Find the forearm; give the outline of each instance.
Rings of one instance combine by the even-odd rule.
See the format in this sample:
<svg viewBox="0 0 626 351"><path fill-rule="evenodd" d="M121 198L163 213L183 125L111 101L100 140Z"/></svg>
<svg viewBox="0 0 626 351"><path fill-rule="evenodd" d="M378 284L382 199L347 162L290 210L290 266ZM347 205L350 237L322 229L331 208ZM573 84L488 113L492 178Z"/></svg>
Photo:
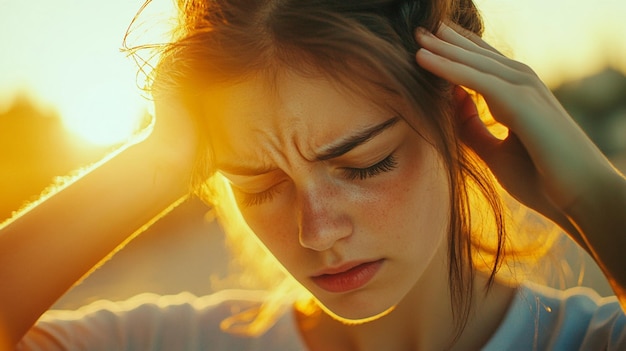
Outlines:
<svg viewBox="0 0 626 351"><path fill-rule="evenodd" d="M62 294L95 265L114 250L132 234L185 194L188 189L188 170L184 170L174 159L158 158L158 151L150 144L145 142L130 147L31 209L19 215L0 229L0 327L11 345L17 342L43 312L49 308Z"/></svg>
<svg viewBox="0 0 626 351"><path fill-rule="evenodd" d="M617 172L605 172L600 181L603 186L596 186L591 195L579 200L567 209L568 217L582 235L588 249L607 277L623 308L626 312L626 179Z"/></svg>

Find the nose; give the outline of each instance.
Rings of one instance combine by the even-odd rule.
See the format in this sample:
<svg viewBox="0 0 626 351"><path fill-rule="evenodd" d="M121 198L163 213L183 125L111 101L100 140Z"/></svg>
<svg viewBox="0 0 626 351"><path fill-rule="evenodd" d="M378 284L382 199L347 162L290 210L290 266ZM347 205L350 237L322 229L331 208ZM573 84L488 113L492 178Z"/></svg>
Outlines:
<svg viewBox="0 0 626 351"><path fill-rule="evenodd" d="M303 247L318 251L323 251L332 248L336 242L351 235L353 228L350 218L347 214L342 204L338 193L328 188L324 189L320 187L312 187L303 192L301 190L298 203L299 223L299 239L300 243Z"/></svg>

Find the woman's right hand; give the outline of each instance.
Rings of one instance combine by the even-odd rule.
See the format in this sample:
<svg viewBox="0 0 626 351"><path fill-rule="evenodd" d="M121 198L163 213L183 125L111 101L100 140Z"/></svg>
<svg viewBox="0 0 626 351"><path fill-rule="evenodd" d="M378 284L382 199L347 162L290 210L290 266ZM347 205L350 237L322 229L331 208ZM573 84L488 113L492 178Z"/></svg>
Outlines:
<svg viewBox="0 0 626 351"><path fill-rule="evenodd" d="M162 96L155 101L155 116L149 128L151 129L150 133L139 147L144 148L146 152L158 157L161 160L172 164L175 168L171 170L179 173L183 179L188 180L193 170L196 159L198 148L198 133L197 124L192 116L179 100L172 97Z"/></svg>

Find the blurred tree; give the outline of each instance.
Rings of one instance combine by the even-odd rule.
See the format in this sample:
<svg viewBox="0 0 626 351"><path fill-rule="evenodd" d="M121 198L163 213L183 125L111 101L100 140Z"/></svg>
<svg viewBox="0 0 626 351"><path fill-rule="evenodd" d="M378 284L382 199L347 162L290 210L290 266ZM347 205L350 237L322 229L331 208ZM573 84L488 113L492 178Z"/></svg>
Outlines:
<svg viewBox="0 0 626 351"><path fill-rule="evenodd" d="M609 68L597 74L584 79L563 84L554 90L556 96L575 119L601 149L606 154L610 157L617 157L626 153L626 76L620 71Z"/></svg>
<svg viewBox="0 0 626 351"><path fill-rule="evenodd" d="M103 157L112 148L95 146L82 141L65 130L58 115L54 111L41 109L28 97L24 94L19 94L14 100L7 110L0 114L0 221L11 216L12 212L21 207L27 202L36 199L39 194L58 177L66 175L79 168L94 162Z"/></svg>

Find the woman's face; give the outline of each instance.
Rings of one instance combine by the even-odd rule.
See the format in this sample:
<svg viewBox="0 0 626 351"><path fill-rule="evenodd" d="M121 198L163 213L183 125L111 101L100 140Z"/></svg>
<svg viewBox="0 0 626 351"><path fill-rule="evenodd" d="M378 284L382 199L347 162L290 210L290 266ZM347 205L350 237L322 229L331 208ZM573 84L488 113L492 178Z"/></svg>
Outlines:
<svg viewBox="0 0 626 351"><path fill-rule="evenodd" d="M289 272L329 310L341 317L354 320L370 317L385 312L400 302L418 283L431 264L445 241L449 215L449 193L446 173L433 147L418 135L398 114L357 94L351 94L329 80L308 78L290 72L281 76L271 86L261 79L215 88L207 95L205 107L211 126L209 133L219 171L229 179L243 217L254 232ZM406 108L396 103L393 110L404 112Z"/></svg>

